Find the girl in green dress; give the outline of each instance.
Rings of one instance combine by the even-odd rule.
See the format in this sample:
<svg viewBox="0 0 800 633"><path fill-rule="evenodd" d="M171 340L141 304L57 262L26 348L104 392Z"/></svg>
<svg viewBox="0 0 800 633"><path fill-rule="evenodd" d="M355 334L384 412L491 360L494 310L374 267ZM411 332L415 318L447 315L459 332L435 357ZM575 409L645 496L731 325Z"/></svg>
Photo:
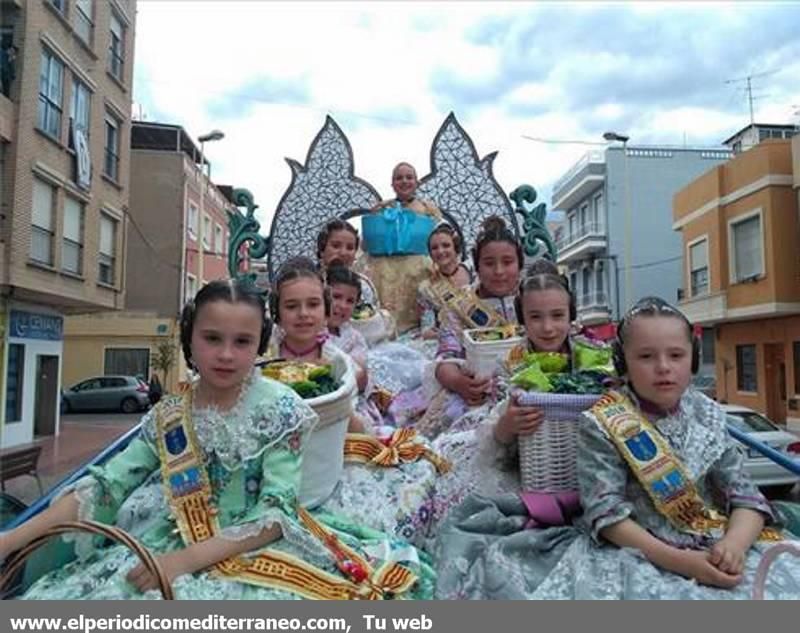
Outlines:
<svg viewBox="0 0 800 633"><path fill-rule="evenodd" d="M124 528L153 552L180 599L248 599L429 597L432 579L418 572L417 551L378 532L329 515L311 514L298 507L296 497L301 480L304 446L318 419L314 411L289 388L254 372L255 358L265 351L272 330L261 298L236 281L216 281L206 285L184 309L181 319L181 341L184 355L199 377L183 396L167 396L143 418L141 434L128 447L69 488L48 509L17 528L0 535L0 560L22 547L54 525L78 519L92 519ZM156 580L129 550L122 546L104 547L90 536L73 537L77 559L39 578L23 595L30 599L122 599L157 598ZM314 581L293 584L280 578L299 576Z"/></svg>

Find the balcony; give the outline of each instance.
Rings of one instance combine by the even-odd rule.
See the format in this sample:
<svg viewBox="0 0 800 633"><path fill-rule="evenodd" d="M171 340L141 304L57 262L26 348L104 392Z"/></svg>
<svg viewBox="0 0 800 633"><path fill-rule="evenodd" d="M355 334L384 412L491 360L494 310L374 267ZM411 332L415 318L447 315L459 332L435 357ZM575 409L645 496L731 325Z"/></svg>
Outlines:
<svg viewBox="0 0 800 633"><path fill-rule="evenodd" d="M596 292L582 295L577 297L576 305L581 323L584 325L596 325L609 322L611 318L611 310L607 294L603 292Z"/></svg>
<svg viewBox="0 0 800 633"><path fill-rule="evenodd" d="M571 261L583 259L591 253L604 252L607 248L607 237L604 224L591 222L578 226L573 233L564 235L556 244L558 253L557 261L558 265L565 264Z"/></svg>
<svg viewBox="0 0 800 633"><path fill-rule="evenodd" d="M553 186L551 206L554 210L558 209L566 211L575 206L592 191L602 185L605 178L605 155L603 151L593 150L588 152L559 179Z"/></svg>

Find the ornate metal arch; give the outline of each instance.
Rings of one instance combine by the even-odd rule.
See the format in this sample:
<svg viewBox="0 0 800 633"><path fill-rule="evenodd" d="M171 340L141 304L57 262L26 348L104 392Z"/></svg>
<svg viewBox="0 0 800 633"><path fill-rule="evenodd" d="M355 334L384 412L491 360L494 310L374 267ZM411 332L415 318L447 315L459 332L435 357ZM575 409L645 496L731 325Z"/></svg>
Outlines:
<svg viewBox="0 0 800 633"><path fill-rule="evenodd" d="M370 184L356 176L351 145L339 126L332 117L327 116L323 127L311 143L304 166L289 158L285 158L292 172L291 183L278 204L270 229L270 246L268 258L268 270L271 278L285 261L299 255L313 256L316 249L316 237L320 229L332 218L345 216L349 211L369 209L380 201L379 193Z"/></svg>
<svg viewBox="0 0 800 633"><path fill-rule="evenodd" d="M450 218L455 220L461 231L464 245L473 243L483 220L492 215L502 216L519 236L519 229L514 211L507 197L493 175L493 162L498 152L493 152L480 159L471 138L458 122L452 111L444 121L433 141L430 154L431 172L420 180L419 196L431 200Z"/></svg>
<svg viewBox="0 0 800 633"><path fill-rule="evenodd" d="M304 166L290 158L286 159L292 171L292 181L278 204L270 229L268 256L268 270L271 278L283 263L295 255L314 255L317 235L323 224L336 217L353 218L363 214L381 200L377 190L366 181L356 176L352 149L347 137L332 117L327 116L324 125L311 144ZM528 255L541 254L539 243L544 243L546 251L552 252L550 245L541 237L544 227L544 204L531 210L522 202L533 203L536 198L535 190L528 186L517 200L514 208L493 174L493 162L498 152L492 152L480 158L470 137L451 111L433 139L430 154L430 172L420 179L419 195L435 203L461 234L464 253L467 245L473 243L484 219L492 215L499 215L507 221L516 235L521 235L517 212L524 218L526 233L536 227L537 233L525 247Z"/></svg>

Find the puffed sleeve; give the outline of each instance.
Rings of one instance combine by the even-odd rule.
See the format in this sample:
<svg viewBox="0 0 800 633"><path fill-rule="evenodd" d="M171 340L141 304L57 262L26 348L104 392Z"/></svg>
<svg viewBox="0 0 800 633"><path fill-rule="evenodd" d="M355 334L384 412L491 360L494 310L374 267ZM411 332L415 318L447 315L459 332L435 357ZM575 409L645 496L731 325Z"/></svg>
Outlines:
<svg viewBox="0 0 800 633"><path fill-rule="evenodd" d="M127 497L159 466L159 460L154 447L149 438L153 436L155 425L155 407L143 417L141 434L130 442L124 450L109 459L105 464L89 467L87 476L81 479L69 488L61 492L59 497L74 490L79 504L79 520L93 520L108 524L115 524L118 510Z"/></svg>
<svg viewBox="0 0 800 633"><path fill-rule="evenodd" d="M278 524L281 528L283 537L291 541L306 542L308 534L298 525L296 512L297 498L301 481L303 451L311 432L318 421L318 416L299 396L287 389L282 389L280 395L257 414L284 431L260 453L260 479L257 501L233 517L232 522L222 529L221 536L230 540L238 540L257 535L265 528Z"/></svg>
<svg viewBox="0 0 800 633"><path fill-rule="evenodd" d="M441 324L439 330L438 343L436 356L436 360L455 359L461 359L465 358L465 351L461 341L461 334L460 319L456 313L451 310L441 312Z"/></svg>
<svg viewBox="0 0 800 633"><path fill-rule="evenodd" d="M600 531L629 517L633 512L633 505L626 497L626 485L628 477L628 468L610 439L590 412L584 412L579 419L577 451L577 469L580 498L583 509L583 519L595 541L601 542Z"/></svg>
<svg viewBox="0 0 800 633"><path fill-rule="evenodd" d="M726 445L725 450L709 471L709 477L715 489L721 496L720 502L724 505L724 510L728 515L734 508L748 508L763 513L768 523L776 522L776 516L767 500L754 484L744 469L744 452L727 433L724 441Z"/></svg>

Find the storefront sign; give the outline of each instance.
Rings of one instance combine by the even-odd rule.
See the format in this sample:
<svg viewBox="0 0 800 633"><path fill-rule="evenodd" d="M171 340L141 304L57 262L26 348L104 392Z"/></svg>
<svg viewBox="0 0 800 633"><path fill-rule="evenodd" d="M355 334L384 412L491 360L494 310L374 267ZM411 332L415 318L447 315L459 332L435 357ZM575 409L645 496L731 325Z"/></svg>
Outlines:
<svg viewBox="0 0 800 633"><path fill-rule="evenodd" d="M59 316L21 311L15 310L11 310L10 317L9 337L44 340L59 341L63 339L63 318Z"/></svg>

